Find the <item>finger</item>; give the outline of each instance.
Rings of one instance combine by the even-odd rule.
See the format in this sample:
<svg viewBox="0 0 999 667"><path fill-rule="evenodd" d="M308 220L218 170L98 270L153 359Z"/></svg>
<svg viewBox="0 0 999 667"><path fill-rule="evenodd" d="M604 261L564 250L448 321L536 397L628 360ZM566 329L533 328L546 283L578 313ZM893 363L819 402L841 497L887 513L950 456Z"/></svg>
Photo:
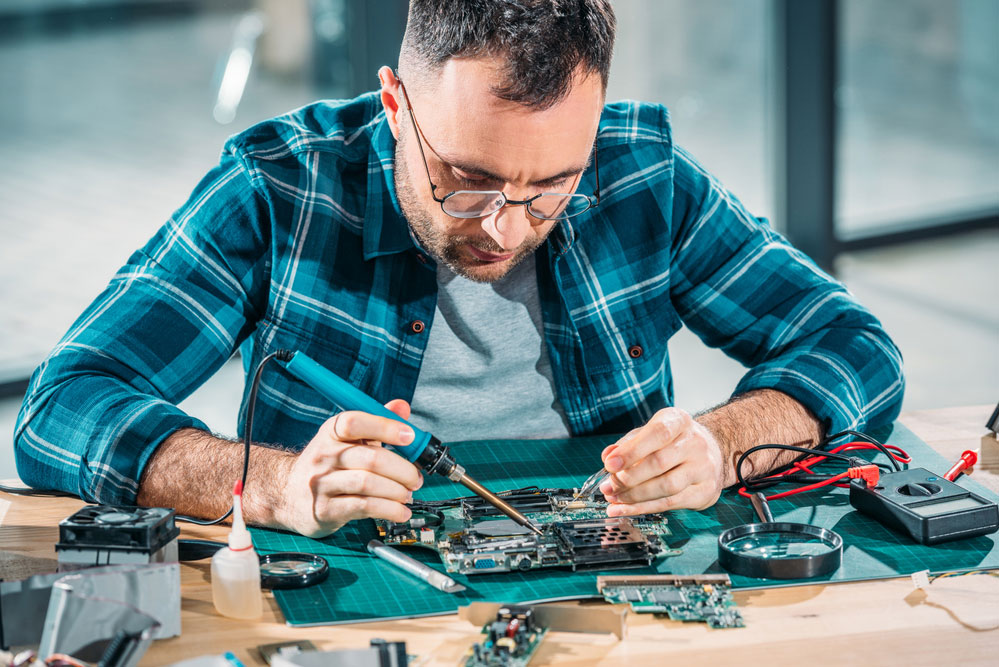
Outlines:
<svg viewBox="0 0 999 667"><path fill-rule="evenodd" d="M654 451L668 444L685 431L691 422L689 414L679 409L667 408L658 413L632 437L625 437L618 441L616 449L604 461L605 466L609 472L617 472L633 465Z"/></svg>
<svg viewBox="0 0 999 667"><path fill-rule="evenodd" d="M635 486L605 496L610 503L622 503L631 504L659 499L663 497L676 495L684 489L700 481L697 477L695 467L688 464L682 464L664 474L659 475Z"/></svg>
<svg viewBox="0 0 999 667"><path fill-rule="evenodd" d="M607 516L634 516L644 514L650 514L679 509L703 509L711 505L717 498L710 499L707 489L700 485L687 487L675 495L633 504L615 503L607 506Z"/></svg>
<svg viewBox="0 0 999 667"><path fill-rule="evenodd" d="M415 465L389 449L365 444L358 444L346 446L332 453L331 468L366 471L394 481L410 490L414 491L422 486L423 479Z"/></svg>
<svg viewBox="0 0 999 667"><path fill-rule="evenodd" d="M412 515L411 510L401 503L382 498L372 497L343 495L330 497L317 518L319 522L326 524L334 524L362 518L378 518L401 523L409 520Z"/></svg>
<svg viewBox="0 0 999 667"><path fill-rule="evenodd" d="M638 434L641 429L639 428L635 428L630 431L620 438L617 442L606 447L601 454L601 459L605 461L609 455L615 450L620 443L631 439Z"/></svg>
<svg viewBox="0 0 999 667"><path fill-rule="evenodd" d="M405 446L413 442L415 434L412 428L396 420L359 411L346 411L337 414L326 422L321 429L326 429L332 439L342 442L375 441L395 446Z"/></svg>
<svg viewBox="0 0 999 667"><path fill-rule="evenodd" d="M411 407L409 403L402 399L393 399L393 400L385 404L385 407L404 419L409 419L411 412Z"/></svg>
<svg viewBox="0 0 999 667"><path fill-rule="evenodd" d="M412 491L396 481L365 470L338 470L319 477L313 484L316 495L331 496L349 495L354 496L377 497L401 503L407 503L412 501Z"/></svg>
<svg viewBox="0 0 999 667"><path fill-rule="evenodd" d="M617 495L627 489L635 487L657 477L682 464L689 455L689 445L690 435L686 434L678 439L654 451L634 465L614 474L601 484L600 490L605 494Z"/></svg>

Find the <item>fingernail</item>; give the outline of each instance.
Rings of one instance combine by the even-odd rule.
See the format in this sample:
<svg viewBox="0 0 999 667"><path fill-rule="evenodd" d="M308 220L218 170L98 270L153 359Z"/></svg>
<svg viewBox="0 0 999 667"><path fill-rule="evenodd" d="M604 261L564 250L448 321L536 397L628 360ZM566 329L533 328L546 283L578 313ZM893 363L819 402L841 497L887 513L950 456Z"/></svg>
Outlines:
<svg viewBox="0 0 999 667"><path fill-rule="evenodd" d="M619 500L618 496L614 495L615 494L611 494L609 495L605 495L605 500L609 503L617 503Z"/></svg>
<svg viewBox="0 0 999 667"><path fill-rule="evenodd" d="M614 492L614 488L612 483L609 480L604 482L599 486L599 490L607 497Z"/></svg>
<svg viewBox="0 0 999 667"><path fill-rule="evenodd" d="M617 516L618 512L618 506L614 505L608 505L606 510L609 517Z"/></svg>
<svg viewBox="0 0 999 667"><path fill-rule="evenodd" d="M412 503L414 498L413 495L413 493L409 493L407 497L407 503Z"/></svg>
<svg viewBox="0 0 999 667"><path fill-rule="evenodd" d="M619 456L611 456L606 462L606 469L610 472L615 472L620 471L623 466L623 459Z"/></svg>
<svg viewBox="0 0 999 667"><path fill-rule="evenodd" d="M408 444L412 442L415 438L415 433L411 428L407 427L402 427L399 431L399 440L404 444Z"/></svg>

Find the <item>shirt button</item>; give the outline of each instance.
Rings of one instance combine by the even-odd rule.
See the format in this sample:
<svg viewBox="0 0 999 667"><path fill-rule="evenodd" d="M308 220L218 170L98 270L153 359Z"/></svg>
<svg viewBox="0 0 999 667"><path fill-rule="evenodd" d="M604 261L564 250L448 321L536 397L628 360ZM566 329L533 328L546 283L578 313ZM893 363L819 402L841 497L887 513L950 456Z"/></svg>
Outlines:
<svg viewBox="0 0 999 667"><path fill-rule="evenodd" d="M410 322L409 326L411 333L418 334L423 332L425 328L425 323L421 320L417 319Z"/></svg>
<svg viewBox="0 0 999 667"><path fill-rule="evenodd" d="M631 358L636 359L640 358L643 354L644 351L641 345L633 345L628 348L628 353Z"/></svg>

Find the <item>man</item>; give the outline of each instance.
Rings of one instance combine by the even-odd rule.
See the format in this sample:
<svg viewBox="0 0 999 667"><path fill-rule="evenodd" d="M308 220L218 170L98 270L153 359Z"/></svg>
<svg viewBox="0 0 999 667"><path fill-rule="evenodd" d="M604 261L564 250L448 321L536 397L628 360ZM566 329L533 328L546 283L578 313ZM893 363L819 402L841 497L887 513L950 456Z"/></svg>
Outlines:
<svg viewBox="0 0 999 667"><path fill-rule="evenodd" d="M601 455L613 477L603 485L611 516L710 506L735 479L734 459L760 442L815 444L828 433L891 421L897 415L903 389L899 353L876 320L831 279L743 207L674 142L665 108L633 102L603 106L615 28L611 7L603 0L543 2L413 0L397 73L382 67L380 92L345 102L318 103L253 127L228 141L219 164L145 248L136 252L35 373L15 433L21 479L34 486L65 489L99 502L166 506L206 518L223 513L241 466L242 445L218 437L175 406L240 348L248 372L277 349L300 350L445 440L627 433ZM356 517L409 518L406 503L423 482L416 468L378 443L405 446L414 434L398 422L358 412L337 413L328 400L274 366L262 375L253 440L282 446L252 446L244 511L249 521L322 537ZM728 403L695 418L674 406L667 342L684 322L706 342L751 366ZM761 457L751 462L757 473L779 462Z"/></svg>

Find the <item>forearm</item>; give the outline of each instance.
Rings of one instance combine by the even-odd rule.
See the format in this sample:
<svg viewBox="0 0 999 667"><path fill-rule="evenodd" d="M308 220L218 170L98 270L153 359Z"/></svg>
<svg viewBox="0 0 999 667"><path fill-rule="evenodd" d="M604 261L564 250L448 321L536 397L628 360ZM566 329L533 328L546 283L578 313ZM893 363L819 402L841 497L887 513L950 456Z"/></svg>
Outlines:
<svg viewBox="0 0 999 667"><path fill-rule="evenodd" d="M142 474L137 500L140 505L175 508L179 514L205 518L215 518L225 513L232 504L232 490L234 482L241 477L244 455L244 444L219 438L198 429L182 429L172 434L155 451ZM284 450L252 445L243 505L244 517L248 523L281 528L279 514L289 473L297 456Z"/></svg>
<svg viewBox="0 0 999 667"><path fill-rule="evenodd" d="M730 401L694 418L712 433L718 442L724 458L723 486L730 486L738 481L735 471L735 465L741 455L753 446L770 443L814 447L825 435L818 419L801 403L787 394L772 389L760 389L737 396ZM759 475L788 463L799 455L794 451L768 450L754 453L743 465L743 475Z"/></svg>

